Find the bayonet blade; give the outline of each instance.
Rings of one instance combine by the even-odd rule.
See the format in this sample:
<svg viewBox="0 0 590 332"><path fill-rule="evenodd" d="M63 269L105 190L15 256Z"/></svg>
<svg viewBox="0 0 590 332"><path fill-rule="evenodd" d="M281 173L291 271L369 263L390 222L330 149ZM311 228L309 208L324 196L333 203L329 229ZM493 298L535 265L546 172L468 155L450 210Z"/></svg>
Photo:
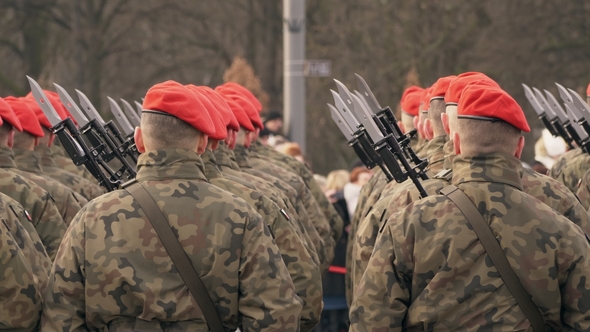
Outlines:
<svg viewBox="0 0 590 332"><path fill-rule="evenodd" d="M143 105L136 101L134 101L135 107L136 105L137 113L138 117L141 118L141 114L143 110L142 106Z"/></svg>
<svg viewBox="0 0 590 332"><path fill-rule="evenodd" d="M355 75L357 78L358 87L366 102L372 112L375 113L382 111L382 107L380 105L364 79L364 78L359 75L355 73Z"/></svg>
<svg viewBox="0 0 590 332"><path fill-rule="evenodd" d="M43 90L40 86L35 80L28 76L26 76L29 82L31 89L32 94L35 100L40 107L52 126L53 128L62 121L62 120L56 111L51 104L49 100L46 96Z"/></svg>
<svg viewBox="0 0 590 332"><path fill-rule="evenodd" d="M556 119L559 119L557 115L548 104L548 102L544 94L538 89L534 87L532 89L534 92L536 96L539 103L545 112L547 116L548 120L553 121Z"/></svg>
<svg viewBox="0 0 590 332"><path fill-rule="evenodd" d="M134 132L133 126L130 124L128 120L123 113L119 105L110 97L106 97L109 101L110 107L110 109L118 123L125 136L129 136L133 134Z"/></svg>
<svg viewBox="0 0 590 332"><path fill-rule="evenodd" d="M364 127L375 144L385 138L384 137L374 121L371 112L366 108L364 106L361 100L357 96L351 95L352 99L355 109L358 109L357 114L362 114L362 116L359 120Z"/></svg>
<svg viewBox="0 0 590 332"><path fill-rule="evenodd" d="M341 115L337 108L332 105L328 103L329 104L327 104L330 110L331 116L333 120L337 125L347 140L347 141L351 139L353 136L354 131L352 130L344 120Z"/></svg>
<svg viewBox="0 0 590 332"><path fill-rule="evenodd" d="M580 121L583 117L581 111L577 109L573 102L572 96L570 94L564 87L557 83L555 83L558 89L561 98L564 103L566 110L567 115L568 113L568 118L570 118L570 114L576 122Z"/></svg>
<svg viewBox="0 0 590 332"><path fill-rule="evenodd" d="M349 107L345 103L337 92L330 90L332 94L335 103L335 107L339 110L344 120L346 121L350 128L356 131L360 125L359 121L357 119L354 115Z"/></svg>
<svg viewBox="0 0 590 332"><path fill-rule="evenodd" d="M123 104L123 110L129 121L129 122L135 126L140 126L140 122L135 111L131 105L125 100L121 98L122 99L120 99Z"/></svg>
<svg viewBox="0 0 590 332"><path fill-rule="evenodd" d="M335 79L334 80L338 89L338 93L343 101L345 102L345 104L352 113L352 114L358 121L358 122L362 124L361 120L364 116L360 108L354 107L353 100L353 96L345 85L339 81Z"/></svg>
<svg viewBox="0 0 590 332"><path fill-rule="evenodd" d="M559 103L552 93L547 90L544 90L545 94L547 97L547 102L549 106L553 111L559 118L562 123L563 124L567 124L570 120L564 110Z"/></svg>
<svg viewBox="0 0 590 332"><path fill-rule="evenodd" d="M532 106L536 113L540 116L546 113L544 112L543 108L535 96L532 90L526 84L522 84L523 87L525 92L525 95L527 99Z"/></svg>
<svg viewBox="0 0 590 332"><path fill-rule="evenodd" d="M586 120L590 122L590 107L582 98L577 92L572 89L568 89L572 98L572 101L576 108L581 111L584 116Z"/></svg>
<svg viewBox="0 0 590 332"><path fill-rule="evenodd" d="M365 98L362 93L357 90L353 90L354 95L356 95L362 101L364 105L367 109L371 110L371 109Z"/></svg>
<svg viewBox="0 0 590 332"><path fill-rule="evenodd" d="M66 108L69 112L74 118L80 127L85 126L89 121L65 89L56 83L53 83L56 88L59 97L61 102Z"/></svg>
<svg viewBox="0 0 590 332"><path fill-rule="evenodd" d="M76 89L75 90L79 96L80 104L85 111L89 118L94 119L96 119L99 123L99 124L104 126L105 122L104 121L98 112L94 107L90 101L85 94L80 91Z"/></svg>

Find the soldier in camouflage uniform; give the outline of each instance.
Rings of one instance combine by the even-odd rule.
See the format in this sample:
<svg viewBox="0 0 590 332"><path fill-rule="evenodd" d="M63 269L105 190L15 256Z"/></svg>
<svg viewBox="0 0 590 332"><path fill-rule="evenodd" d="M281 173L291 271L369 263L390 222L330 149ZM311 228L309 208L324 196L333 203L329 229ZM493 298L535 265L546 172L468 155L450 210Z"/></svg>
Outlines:
<svg viewBox="0 0 590 332"><path fill-rule="evenodd" d="M305 244L297 230L280 210L278 206L265 196L258 192L224 177L215 164L212 150L218 145L219 141L225 140L227 136L227 127L231 122L227 116L222 117L220 113L226 111L221 108L226 106L213 99L209 99L205 88L192 85L186 85L199 98L210 117L215 127L215 133L209 136L208 149L201 155L204 165L204 175L211 184L229 192L243 199L259 213L272 232L275 241L294 284L297 294L303 302L303 308L301 314L301 331L311 331L319 321L322 309L322 279L318 267L307 250Z"/></svg>
<svg viewBox="0 0 590 332"><path fill-rule="evenodd" d="M564 184L569 189L573 192L578 191L578 186L585 173L590 165L590 155L583 152L579 147L566 152L557 159L549 171L548 175Z"/></svg>
<svg viewBox="0 0 590 332"><path fill-rule="evenodd" d="M515 272L541 312L547 325L553 329L590 330L590 309L581 302L590 295L590 281L585 277L590 273L589 244L581 229L531 196L523 192L519 174L520 162L515 156L519 157L525 142L519 131L529 131L524 114L516 102L499 88L484 86L470 86L463 93L459 102L457 131L452 134L458 156L453 161L453 183L467 194L494 231ZM382 228L367 269L362 278L351 309L351 331L369 331L413 329L428 330L440 329L455 330L525 330L530 327L530 323L502 281L472 229L456 205L443 195L433 195L409 205L392 216Z"/></svg>
<svg viewBox="0 0 590 332"><path fill-rule="evenodd" d="M590 206L590 170L586 171L580 181L576 194L582 204L586 210L589 210Z"/></svg>
<svg viewBox="0 0 590 332"><path fill-rule="evenodd" d="M7 225L4 222L0 224L0 266L1 270L0 277L0 330L21 331L38 331L39 318L42 310L41 291L41 284L33 272L30 260L28 259L11 232ZM10 217L7 208L2 201L0 205L1 215L2 219Z"/></svg>
<svg viewBox="0 0 590 332"><path fill-rule="evenodd" d="M99 196L104 193L103 189L96 184L84 178L72 173L66 171L58 166L55 161L51 149L56 136L50 131L51 125L39 106L34 102L32 103L28 102L27 105L35 114L43 130L44 136L39 139L39 144L35 147L35 151L41 156L41 164L44 174L65 185L88 200L92 199ZM62 118L65 118L63 105L62 104L50 99L54 108L59 113ZM32 96L31 94L24 99L31 100Z"/></svg>
<svg viewBox="0 0 590 332"><path fill-rule="evenodd" d="M98 181L94 177L84 166L76 166L72 160L67 154L61 144L59 140L54 140L53 144L50 148L52 155L57 167L71 173L84 178L92 183L98 185Z"/></svg>
<svg viewBox="0 0 590 332"><path fill-rule="evenodd" d="M48 192L33 182L12 171L16 167L12 158L12 152L8 145L12 145L14 134L14 127L21 132L22 128L11 107L2 99L0 99L0 118L4 121L0 127L0 152L6 158L0 158L0 192L4 193L21 204L27 212L26 216L30 219L44 245L47 252L52 259L54 257L58 247L65 232L66 226L54 201Z"/></svg>
<svg viewBox="0 0 590 332"><path fill-rule="evenodd" d="M213 133L211 121L207 114L195 108L199 101L192 92L176 82L169 81L152 87L145 97L140 129L136 131L135 139L139 152L137 182L145 187L165 214L206 287L226 329L249 331L299 331L301 303L277 247L259 214L243 200L208 183L203 174L202 161L198 154L205 151L208 135ZM104 195L88 203L71 223L51 273L45 298L42 322L44 331L69 331L79 329L119 331L173 331L208 331L202 312L181 278L143 211L126 191L118 190Z"/></svg>

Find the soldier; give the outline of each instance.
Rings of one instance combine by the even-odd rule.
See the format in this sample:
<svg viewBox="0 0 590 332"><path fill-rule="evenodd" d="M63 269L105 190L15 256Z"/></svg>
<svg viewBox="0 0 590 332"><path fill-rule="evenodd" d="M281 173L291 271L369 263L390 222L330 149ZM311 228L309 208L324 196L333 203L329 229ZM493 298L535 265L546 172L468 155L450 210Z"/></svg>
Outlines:
<svg viewBox="0 0 590 332"><path fill-rule="evenodd" d="M456 128L452 135L457 155L453 162L453 183L467 195L493 230L520 281L540 311L547 326L556 329L590 330L590 309L581 302L590 294L590 281L585 277L590 273L589 244L581 229L531 196L523 192L519 172L522 167L518 159L525 143L520 131L530 131L522 110L510 96L496 87L473 85L464 90L458 104ZM409 205L394 215L384 226L378 238L366 272L363 276L351 308L351 331L464 329L501 330L526 330L531 324L500 277L474 232L457 206L444 195L433 195Z"/></svg>
<svg viewBox="0 0 590 332"><path fill-rule="evenodd" d="M41 286L33 272L31 264L15 240L8 227L3 221L0 226L0 330L23 331L38 331L38 325L42 307L41 294ZM9 216L6 207L2 201L0 209L2 210L2 219Z"/></svg>
<svg viewBox="0 0 590 332"><path fill-rule="evenodd" d="M224 177L215 164L212 150L216 148L219 142L226 139L227 133L227 127L230 123L229 118L220 116L218 109L229 106L220 104L217 100L209 99L205 87L199 87L192 85L185 86L196 95L211 118L216 132L208 137L208 147L202 155L205 176L210 183L243 199L259 213L270 228L280 253L293 281L297 294L303 302L303 308L301 314L301 331L311 331L318 324L322 308L322 279L318 267L307 250L297 230L280 210L276 204L256 190L252 190L247 187Z"/></svg>
<svg viewBox="0 0 590 332"><path fill-rule="evenodd" d="M2 121L0 128L0 191L20 203L31 215L26 214L37 231L50 258L54 258L58 247L65 232L66 226L55 203L48 192L35 183L18 174L13 171L16 167L13 157L13 153L10 148L14 141L14 129L22 131L22 127L18 119L15 115L12 109L4 100L0 98L0 118Z"/></svg>
<svg viewBox="0 0 590 332"><path fill-rule="evenodd" d="M424 122L424 130L431 139L425 148L425 156L428 161L428 165L427 169L433 174L436 174L443 169L444 155L443 146L448 141L448 137L444 129L441 116L445 111L445 104L444 97L450 83L456 76L452 75L444 77L438 79L432 87L427 118Z"/></svg>
<svg viewBox="0 0 590 332"><path fill-rule="evenodd" d="M50 131L51 125L39 106L35 102L27 104L35 113L45 135L39 139L39 143L35 148L35 152L41 155L41 161L44 174L56 180L65 185L88 200L92 199L99 196L104 192L103 189L94 183L89 181L84 178L59 168L55 161L52 153L50 149L55 139L55 135ZM45 91L47 97L62 119L67 116L65 109L53 91ZM31 93L26 98L34 100Z"/></svg>
<svg viewBox="0 0 590 332"><path fill-rule="evenodd" d="M153 86L145 96L140 127L136 129L135 141L140 152L136 182L145 188L158 204L201 278L226 330L298 331L301 301L295 293L293 284L270 232L258 214L243 200L208 183L204 176L200 157L207 145L207 136L214 133L209 115L196 107L198 101L192 92L176 82L169 81ZM88 203L72 222L51 272L45 298L42 322L44 330L136 330L141 331L208 330L201 310L181 278L143 211L125 189L106 194Z"/></svg>
<svg viewBox="0 0 590 332"><path fill-rule="evenodd" d="M59 182L43 175L43 171L41 167L41 156L37 153L33 151L39 140L44 134L42 129L35 115L22 100L12 97L8 97L4 100L10 105L22 126L23 132L16 132L12 149L14 153L14 161L18 168L12 168L13 171L34 182L49 192L56 204L64 221L68 225L76 214L87 201L85 198L77 194L67 187Z"/></svg>
<svg viewBox="0 0 590 332"><path fill-rule="evenodd" d="M80 176L93 183L99 185L95 177L83 166L76 166L70 157L66 153L59 140L54 140L53 145L49 148L52 154L55 162L59 168L71 173Z"/></svg>
<svg viewBox="0 0 590 332"><path fill-rule="evenodd" d="M577 148L570 150L558 157L549 171L548 175L564 184L567 188L573 192L577 192L579 183L590 164L590 155L584 152L578 147Z"/></svg>

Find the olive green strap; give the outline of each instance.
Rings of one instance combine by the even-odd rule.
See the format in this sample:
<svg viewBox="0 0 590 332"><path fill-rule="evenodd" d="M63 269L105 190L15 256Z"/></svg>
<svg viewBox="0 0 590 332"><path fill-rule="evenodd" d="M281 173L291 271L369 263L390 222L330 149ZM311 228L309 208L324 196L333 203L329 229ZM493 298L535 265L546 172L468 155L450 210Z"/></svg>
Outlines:
<svg viewBox="0 0 590 332"><path fill-rule="evenodd" d="M176 268L201 310L209 327L212 332L224 332L225 330L215 306L210 296L201 279L172 229L167 218L144 186L138 183L135 183L125 189L135 200L143 211L153 227Z"/></svg>
<svg viewBox="0 0 590 332"><path fill-rule="evenodd" d="M519 306L529 321L532 327L534 332L546 331L544 320L538 308L534 303L530 295L523 286L518 277L510 265L506 256L502 248L498 242L491 228L470 198L461 190L455 186L449 185L439 191L446 196L457 206L473 229L498 272Z"/></svg>

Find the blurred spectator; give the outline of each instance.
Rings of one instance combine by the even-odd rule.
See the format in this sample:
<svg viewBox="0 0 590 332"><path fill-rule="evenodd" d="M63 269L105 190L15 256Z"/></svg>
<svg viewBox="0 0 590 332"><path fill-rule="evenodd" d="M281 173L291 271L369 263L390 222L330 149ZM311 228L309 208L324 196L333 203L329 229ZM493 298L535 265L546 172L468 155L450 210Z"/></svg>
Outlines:
<svg viewBox="0 0 590 332"><path fill-rule="evenodd" d="M326 182L327 184L327 180L325 176L318 174L313 174L313 176L315 180L318 184L323 192L325 193L327 189Z"/></svg>
<svg viewBox="0 0 590 332"><path fill-rule="evenodd" d="M290 142L288 142L276 147L276 150L284 154L289 155L293 157L303 163L307 163L303 155L303 153L298 143Z"/></svg>
<svg viewBox="0 0 590 332"><path fill-rule="evenodd" d="M269 145L268 141L270 137L272 134L267 128L263 128L259 133L259 139L262 145Z"/></svg>
<svg viewBox="0 0 590 332"><path fill-rule="evenodd" d="M277 111L270 111L264 118L264 126L269 130L275 135L282 135L283 119L282 114Z"/></svg>
<svg viewBox="0 0 590 332"><path fill-rule="evenodd" d="M363 185L367 183L372 176L373 175L372 171L363 166L359 167L355 167L350 174L350 182L345 185L343 189L345 199L347 203L347 207L349 215L353 215L357 205L360 192Z"/></svg>
<svg viewBox="0 0 590 332"><path fill-rule="evenodd" d="M543 129L542 135L539 139L535 144L535 160L543 164L547 169L551 169L554 162L557 158L567 151L567 146L564 140L560 137L553 137L547 129Z"/></svg>
<svg viewBox="0 0 590 332"><path fill-rule="evenodd" d="M273 134L271 133L267 141L268 145L274 147L275 149L281 145L289 142L285 137L278 135Z"/></svg>

